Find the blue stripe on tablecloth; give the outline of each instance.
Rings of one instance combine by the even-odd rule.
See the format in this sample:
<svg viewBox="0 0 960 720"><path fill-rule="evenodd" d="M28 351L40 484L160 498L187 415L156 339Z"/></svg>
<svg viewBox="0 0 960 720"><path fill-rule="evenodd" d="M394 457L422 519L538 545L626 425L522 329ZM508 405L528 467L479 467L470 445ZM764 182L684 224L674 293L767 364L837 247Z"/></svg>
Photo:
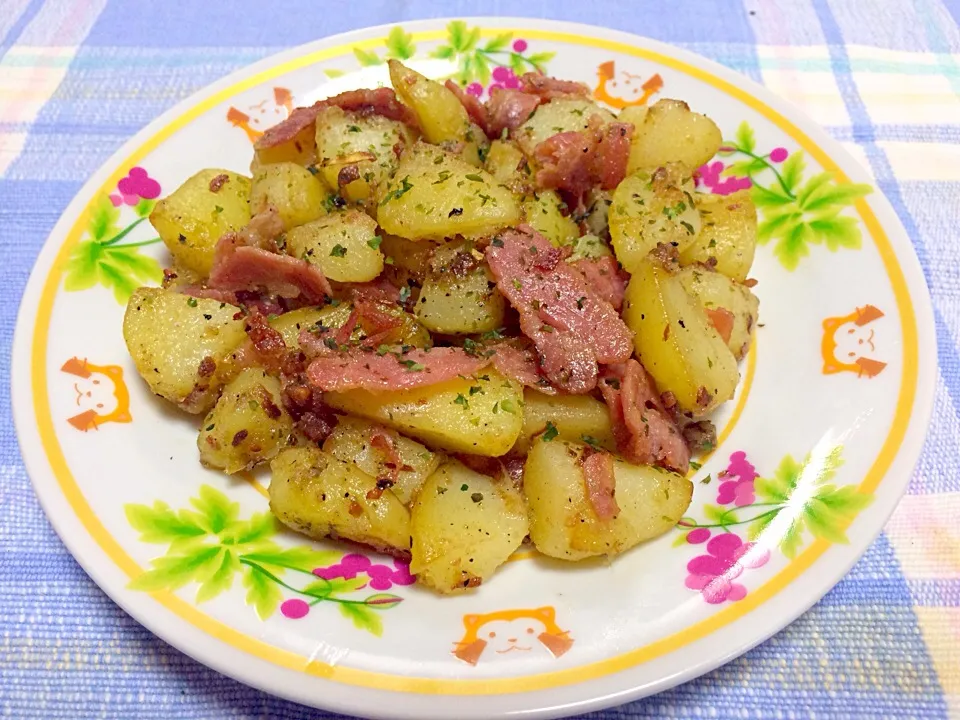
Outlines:
<svg viewBox="0 0 960 720"><path fill-rule="evenodd" d="M960 94L960 68L951 53L955 50L951 45L940 24L941 20L935 16L935 8L931 7L929 0L918 0L915 4L930 50L937 62L938 69L942 75L948 78L955 93ZM960 51L960 46L955 49Z"/></svg>
<svg viewBox="0 0 960 720"><path fill-rule="evenodd" d="M520 3L510 0L438 2L430 0L380 1L372 8L370 3L336 3L336 12L329 12L310 0L294 0L284 4L282 11L270 3L252 3L244 7L244 23L231 23L231 33L210 32L210 28L219 26L224 8L214 3L185 3L175 13L169 12L165 3L142 3L131 13L126 3L112 2L105 8L87 41L87 45L148 47L209 46L247 46L266 45L290 47L334 34L375 24L394 24L421 18L487 16L514 16L566 20L631 30L636 33L669 42L702 43L720 42L753 46L755 40L746 9L739 3L726 4L721 12L704 12L702 3L697 0L681 0L642 8L616 0L593 0L588 3L559 3L552 0L536 0Z"/></svg>
<svg viewBox="0 0 960 720"><path fill-rule="evenodd" d="M23 9L0 40L0 59L4 56L33 18L37 15L44 4L44 0L30 0L29 4ZM9 13L13 16L14 8L7 5L3 13Z"/></svg>

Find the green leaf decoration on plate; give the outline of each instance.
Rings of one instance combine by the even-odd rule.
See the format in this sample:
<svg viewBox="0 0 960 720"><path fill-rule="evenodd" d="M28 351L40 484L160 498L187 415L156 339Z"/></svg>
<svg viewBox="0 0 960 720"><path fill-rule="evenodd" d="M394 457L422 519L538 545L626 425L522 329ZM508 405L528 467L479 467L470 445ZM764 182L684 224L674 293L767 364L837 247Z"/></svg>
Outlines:
<svg viewBox="0 0 960 720"><path fill-rule="evenodd" d="M789 558L794 558L804 544L806 534L834 543L847 543L846 528L861 510L872 502L874 496L860 492L853 486L838 486L831 482L842 463L842 446L837 445L824 453L810 453L801 462L788 455L784 456L771 477L761 477L754 474L736 480L737 473L722 475L717 504L707 504L702 509L703 522L686 516L677 524L688 532L700 528L733 533L738 526L746 526L746 538L752 541L757 539L777 521L782 536L777 540L782 553ZM732 503L734 496L723 488L724 484L738 485L747 482L755 497L748 502Z"/></svg>
<svg viewBox="0 0 960 720"><path fill-rule="evenodd" d="M311 607L323 602L335 603L356 628L381 636L384 624L378 614L403 602L403 597L382 591L394 585L406 585L414 583L406 566L395 562L393 567L375 564L364 556L320 549L306 545L283 547L274 540L281 526L269 511L252 513L249 517L241 517L240 506L214 487L202 485L187 507L176 510L160 500L151 505L131 504L125 506L126 518L142 542L167 546L165 554L152 560L148 569L130 583L132 589L148 592L176 591L192 584L196 586L194 600L199 604L213 599L230 590L239 576L246 602L262 620L267 620L280 609L285 617L295 620L305 616ZM368 587L378 591L370 595Z"/></svg>
<svg viewBox="0 0 960 720"><path fill-rule="evenodd" d="M416 51L416 45L413 43L412 36L404 31L401 26L395 26L389 33L386 44L387 50L387 57L395 59L404 60L412 58Z"/></svg>
<svg viewBox="0 0 960 720"><path fill-rule="evenodd" d="M831 252L860 249L861 245L861 230L855 218L842 213L859 198L873 191L869 185L837 182L832 173L822 172L806 178L806 161L802 151L789 152L784 148L777 148L766 154L758 154L754 132L748 123L742 122L735 134L734 140L725 142L719 153L723 156L740 155L745 157L724 167L722 174L728 178L749 178L751 186L751 194L760 216L757 232L758 244L773 243L773 254L787 270L794 271L810 253L811 246L822 246Z"/></svg>
<svg viewBox="0 0 960 720"><path fill-rule="evenodd" d="M160 193L160 186L143 168L135 167L118 184L116 193L98 196L92 203L85 236L72 251L65 265L64 289L68 292L84 291L99 285L112 291L118 303L125 304L133 292L143 285L160 283L162 276L162 269L157 261L141 252L141 248L161 242L159 237L136 241L129 240L128 236L148 219ZM120 224L122 216L128 207L136 217L125 225Z"/></svg>

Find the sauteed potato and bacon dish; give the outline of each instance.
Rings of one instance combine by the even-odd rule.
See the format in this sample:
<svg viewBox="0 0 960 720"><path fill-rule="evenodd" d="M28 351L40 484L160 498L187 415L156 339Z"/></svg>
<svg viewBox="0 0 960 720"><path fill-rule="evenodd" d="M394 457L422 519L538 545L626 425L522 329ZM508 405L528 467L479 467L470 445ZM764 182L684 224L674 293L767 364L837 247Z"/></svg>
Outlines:
<svg viewBox="0 0 960 720"><path fill-rule="evenodd" d="M271 510L284 525L313 538L340 538L409 560L418 581L444 594L480 585L526 541L547 556L568 560L617 555L674 527L691 502L690 457L713 448L717 438L709 414L733 396L757 320L759 304L748 279L756 241L756 212L746 191L725 197L697 193L693 173L720 148L721 134L714 122L675 99L613 113L594 102L586 85L530 73L514 89L495 89L484 104L451 81L442 84L390 60L390 87L349 91L297 110L258 139L249 173L203 168L156 205L150 219L172 256L162 287L141 287L129 301L122 330L136 368L153 393L202 419L197 444L202 465L231 474L269 465Z"/></svg>

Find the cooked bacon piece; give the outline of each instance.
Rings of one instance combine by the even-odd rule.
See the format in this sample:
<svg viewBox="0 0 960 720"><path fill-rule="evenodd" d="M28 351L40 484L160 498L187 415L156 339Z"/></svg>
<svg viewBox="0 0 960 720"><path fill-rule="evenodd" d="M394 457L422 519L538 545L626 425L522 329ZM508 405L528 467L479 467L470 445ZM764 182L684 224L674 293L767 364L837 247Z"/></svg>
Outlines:
<svg viewBox="0 0 960 720"><path fill-rule="evenodd" d="M278 331L271 327L261 314L255 312L247 318L245 329L259 364L268 369L275 371L279 371L281 363L287 351L283 337Z"/></svg>
<svg viewBox="0 0 960 720"><path fill-rule="evenodd" d="M281 396L284 407L294 420L298 429L310 440L316 443L322 443L338 424L338 417L330 407L323 403L321 391L312 388L300 378L285 378Z"/></svg>
<svg viewBox="0 0 960 720"><path fill-rule="evenodd" d="M372 436L370 441L372 446L383 454L385 458L384 464L389 470L389 475L385 478L378 478L377 486L380 491L395 484L399 478L399 474L403 468L404 464L395 443L392 435L384 429L378 427ZM390 483L383 483L383 487L381 487L381 480L387 479Z"/></svg>
<svg viewBox="0 0 960 720"><path fill-rule="evenodd" d="M511 453L498 457L481 456L463 453L455 453L454 457L475 472L497 479L508 480L517 488L521 490L525 457Z"/></svg>
<svg viewBox="0 0 960 720"><path fill-rule="evenodd" d="M488 118L485 129L490 137L499 137L504 129L513 130L519 127L529 119L542 101L541 97L512 89L506 89L494 88L486 105L486 111Z"/></svg>
<svg viewBox="0 0 960 720"><path fill-rule="evenodd" d="M581 274L567 263L558 261L558 254L548 240L529 226L522 225L498 237L486 248L486 258L499 290L519 313L521 331L536 344L540 357L541 372L558 388L576 394L586 393L596 387L598 364L624 362L633 354L632 334L612 306L587 286Z"/></svg>
<svg viewBox="0 0 960 720"><path fill-rule="evenodd" d="M356 112L361 115L378 115L393 120L403 122L414 127L418 126L415 114L398 100L393 89L389 88L350 90L328 99L321 100L309 107L296 108L286 120L268 129L256 142L255 148L259 150L276 146L292 140L298 133L315 122L320 112L329 107L336 106L346 111Z"/></svg>
<svg viewBox="0 0 960 720"><path fill-rule="evenodd" d="M599 518L603 520L609 520L614 518L619 514L620 510L615 498L615 481L613 457L608 453L587 448L581 460L588 500Z"/></svg>
<svg viewBox="0 0 960 720"><path fill-rule="evenodd" d="M561 80L533 72L527 72L519 78L520 88L522 92L548 99L567 97L589 97L592 91L587 85L580 82Z"/></svg>
<svg viewBox="0 0 960 720"><path fill-rule="evenodd" d="M679 430L662 404L652 381L638 361L631 359L624 363L604 367L599 387L610 411L618 451L629 461L639 464L658 465L685 474L689 466L690 452Z"/></svg>
<svg viewBox="0 0 960 720"><path fill-rule="evenodd" d="M359 349L350 349L319 357L312 362L307 371L307 377L313 386L324 391L340 391L359 388L375 392L406 389L426 386L446 381L461 375L470 375L482 369L488 362L485 358L473 357L460 348L443 347L430 350L414 349L398 357L395 353L380 354Z"/></svg>
<svg viewBox="0 0 960 720"><path fill-rule="evenodd" d="M321 270L303 260L276 252L276 239L283 231L283 225L275 209L271 207L254 216L242 231L235 233L225 233L215 245L213 265L207 284L209 289L239 292L264 290L268 293L291 298L301 296L310 303L318 303L331 294L330 286Z"/></svg>
<svg viewBox="0 0 960 720"><path fill-rule="evenodd" d="M576 261L572 265L584 278L588 286L617 310L621 309L629 276L619 266L615 258L611 256L596 258L587 258Z"/></svg>
<svg viewBox="0 0 960 720"><path fill-rule="evenodd" d="M249 223L237 233L236 244L256 247L273 252L278 252L276 241L284 232L284 227L282 219L277 209L271 205L252 216ZM219 245L218 241L218 246L215 250L215 255Z"/></svg>
<svg viewBox="0 0 960 720"><path fill-rule="evenodd" d="M349 297L355 300L362 299L389 303L400 303L399 288L382 275L372 281L361 283L341 283L337 284L338 295Z"/></svg>
<svg viewBox="0 0 960 720"><path fill-rule="evenodd" d="M716 428L712 422L708 420L700 420L702 421L688 422L682 427L681 432L689 448L695 451L708 452L714 449L717 443L717 437Z"/></svg>
<svg viewBox="0 0 960 720"><path fill-rule="evenodd" d="M266 130L262 136L255 142L254 147L258 150L277 146L293 140L302 130L314 124L319 113L328 106L324 101L319 101L312 106L295 108L285 120Z"/></svg>
<svg viewBox="0 0 960 720"><path fill-rule="evenodd" d="M595 114L590 120L590 127L585 131L569 131L556 134L537 145L533 153L540 168L535 176L538 187L560 191L570 206L579 206L587 192L598 184L604 189L614 189L625 177L633 129L633 125L624 123L610 123L603 125Z"/></svg>
<svg viewBox="0 0 960 720"><path fill-rule="evenodd" d="M403 325L403 318L389 313L384 309L387 304L366 298L359 298L353 303L358 315L360 324L368 337L398 328Z"/></svg>
<svg viewBox="0 0 960 720"><path fill-rule="evenodd" d="M478 98L465 92L462 87L450 78L445 82L445 86L456 96L467 112L470 119L487 133L488 115L487 110Z"/></svg>
<svg viewBox="0 0 960 720"><path fill-rule="evenodd" d="M730 337L733 330L735 319L733 313L724 308L707 308L706 313L711 323L717 331L725 343L729 343Z"/></svg>
<svg viewBox="0 0 960 720"><path fill-rule="evenodd" d="M543 390L546 380L539 375L536 356L533 350L528 348L522 348L506 343L501 343L491 348L494 353L491 357L492 364L501 374L526 386ZM551 389L548 385L547 390Z"/></svg>
<svg viewBox="0 0 960 720"><path fill-rule="evenodd" d="M310 303L320 303L332 292L324 275L317 267L297 258L247 246L235 247L216 258L209 279L209 285L214 288L238 291L263 289L283 297L296 297L301 295Z"/></svg>

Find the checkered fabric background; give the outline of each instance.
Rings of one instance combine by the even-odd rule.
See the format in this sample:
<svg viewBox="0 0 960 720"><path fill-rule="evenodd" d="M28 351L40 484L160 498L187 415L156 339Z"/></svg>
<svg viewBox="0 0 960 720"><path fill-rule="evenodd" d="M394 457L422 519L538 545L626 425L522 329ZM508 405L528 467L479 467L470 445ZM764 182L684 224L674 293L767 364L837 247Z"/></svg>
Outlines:
<svg viewBox="0 0 960 720"><path fill-rule="evenodd" d="M18 718L269 719L302 720L328 716L250 689L199 665L153 636L122 612L93 584L61 545L34 497L20 457L10 413L9 361L16 310L33 261L56 220L83 183L122 143L174 103L238 68L285 48L363 26L441 16L516 15L578 21L644 34L700 53L760 82L805 110L859 159L894 206L913 240L933 296L938 337L939 371L933 424L908 493L884 532L846 579L801 619L747 655L705 677L653 698L590 716L598 720L637 718L960 717L960 143L960 2L956 0L682 0L675 1L529 0L523 3L467 0L238 1L230 4L210 1L0 0L0 284L0 716Z"/></svg>

